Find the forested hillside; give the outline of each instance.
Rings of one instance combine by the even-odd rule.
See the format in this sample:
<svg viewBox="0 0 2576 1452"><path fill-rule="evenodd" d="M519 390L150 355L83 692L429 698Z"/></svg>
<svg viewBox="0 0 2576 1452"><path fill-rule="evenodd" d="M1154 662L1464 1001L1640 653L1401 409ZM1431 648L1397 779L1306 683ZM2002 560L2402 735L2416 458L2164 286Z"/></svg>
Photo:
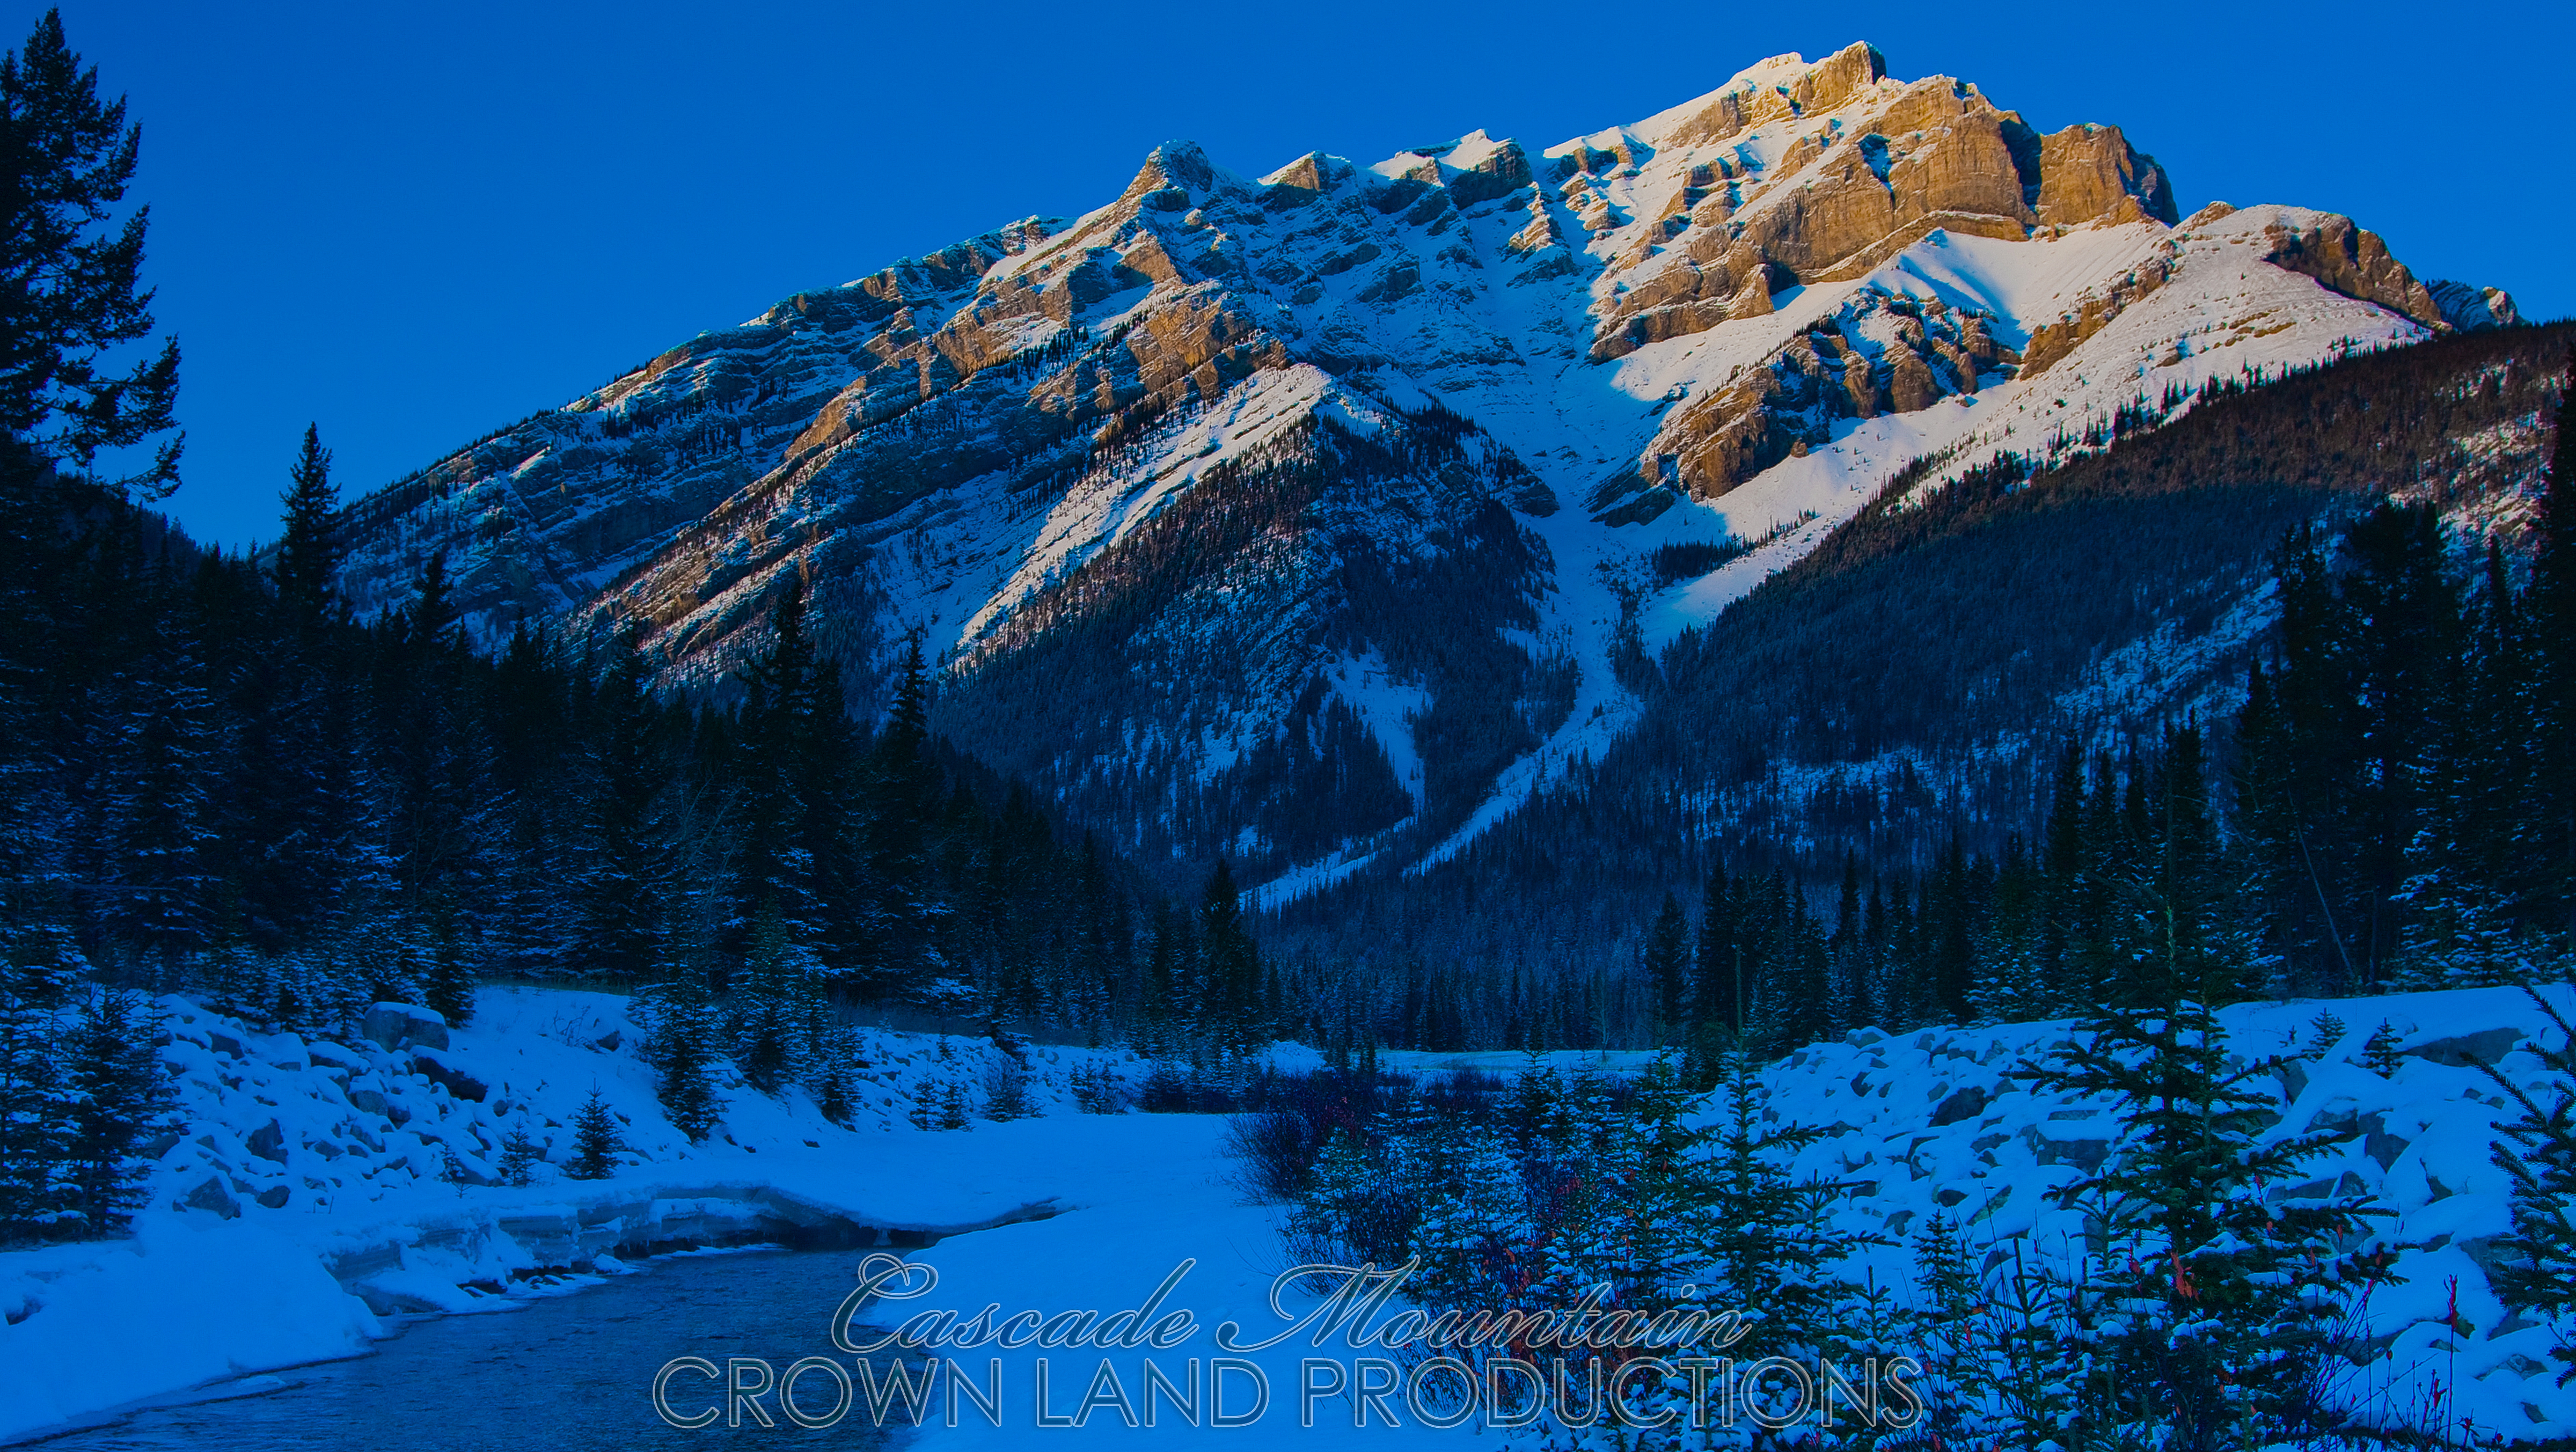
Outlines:
<svg viewBox="0 0 2576 1452"><path fill-rule="evenodd" d="M2564 951L2566 889L2550 814L2566 812L2563 632L2552 626L2566 460L2544 471L2566 367L2567 328L2464 335L2143 407L2052 468L2009 455L1936 490L1914 490L1912 469L1824 544L1637 673L1649 704L1636 733L1448 863L1415 875L1369 874L1284 909L1274 943L1401 1042L1638 1041L1747 1013L1795 1043L1852 1025L2030 1016L2112 984L2124 950L2101 936L2127 885L2159 859L2174 811L2202 823L2247 950L2236 991L2353 992L2397 982L2489 981Z"/></svg>

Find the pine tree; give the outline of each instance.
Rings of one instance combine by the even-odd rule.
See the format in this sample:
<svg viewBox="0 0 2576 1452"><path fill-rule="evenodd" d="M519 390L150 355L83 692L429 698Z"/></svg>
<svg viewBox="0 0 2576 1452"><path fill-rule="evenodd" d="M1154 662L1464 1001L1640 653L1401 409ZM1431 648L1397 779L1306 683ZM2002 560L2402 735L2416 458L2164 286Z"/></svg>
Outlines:
<svg viewBox="0 0 2576 1452"><path fill-rule="evenodd" d="M442 1145L441 1150L442 1159L439 1177L442 1182L452 1187L461 1195L468 1186L473 1183L473 1177L461 1157L452 1145Z"/></svg>
<svg viewBox="0 0 2576 1452"><path fill-rule="evenodd" d="M937 1128L944 1131L967 1130L972 1128L972 1106L969 1088L961 1078L947 1077L939 1084L937 1092Z"/></svg>
<svg viewBox="0 0 2576 1452"><path fill-rule="evenodd" d="M594 1088L577 1116L574 1127L573 1159L565 1171L571 1178L587 1180L605 1179L617 1168L617 1155L625 1148L615 1118L598 1089Z"/></svg>
<svg viewBox="0 0 2576 1452"><path fill-rule="evenodd" d="M1261 968L1258 952L1244 919L1239 895L1228 862L1220 856L1203 890L1198 936L1202 959L1202 1023L1222 1053L1231 1056L1246 1054L1270 1041L1266 1025L1262 1022L1260 994Z"/></svg>
<svg viewBox="0 0 2576 1452"><path fill-rule="evenodd" d="M2311 1061L2321 1061L2335 1047L2340 1044L2347 1031L2347 1025L2330 1011L2321 1009L2311 1022L2311 1037L2298 1056Z"/></svg>
<svg viewBox="0 0 2576 1452"><path fill-rule="evenodd" d="M514 1124L504 1141L497 1168L501 1179L512 1187L525 1187L533 1183L536 1167L543 1162L542 1150L530 1135L525 1122Z"/></svg>
<svg viewBox="0 0 2576 1452"><path fill-rule="evenodd" d="M139 208L111 233L102 233L134 174L139 157L139 128L127 125L125 101L101 102L96 77L67 46L58 11L49 10L0 66L0 160L11 184L0 190L0 275L19 280L0 294L0 428L25 457L61 465L65 473L86 474L99 452L133 448L172 430L179 354L175 339L127 373L104 366L108 355L151 334L150 291L139 285L147 216ZM109 487L158 499L177 486L181 439L178 435L159 445L142 471Z"/></svg>
<svg viewBox="0 0 2576 1452"><path fill-rule="evenodd" d="M2561 1364L2560 1386L2576 1379L2576 1030L2538 990L2525 990L2560 1034L2557 1046L2534 1042L2529 1046L2552 1070L2544 1101L2489 1064L2480 1066L2521 1112L2499 1127L2506 1142L2493 1147L2490 1156L2509 1181L2511 1230L2495 1244L2501 1259L2490 1274L2490 1289L2511 1309L2541 1313L2554 1338L2553 1358Z"/></svg>
<svg viewBox="0 0 2576 1452"><path fill-rule="evenodd" d="M1689 944L1688 926L1678 901L1667 891L1646 940L1642 966L1653 998L1655 1017L1652 1032L1659 1043L1667 1040L1680 1032L1683 1026L1685 973Z"/></svg>
<svg viewBox="0 0 2576 1452"><path fill-rule="evenodd" d="M1736 940L1735 901L1722 866L1712 866L1704 891L1694 965L1694 1001L1692 1015L1699 1032L1694 1041L1694 1056L1704 1060L1710 1058L1709 1042L1719 1035L1739 1039L1746 1028L1745 991L1741 944ZM1705 1082L1707 1074L1696 1074L1692 1077Z"/></svg>
<svg viewBox="0 0 2576 1452"><path fill-rule="evenodd" d="M793 939L791 927L774 900L764 901L756 917L732 1004L734 1056L748 1082L761 1093L775 1094L803 1068L805 1031L814 991L812 955Z"/></svg>
<svg viewBox="0 0 2576 1452"><path fill-rule="evenodd" d="M1015 1059L1006 1057L989 1066L985 1078L985 1117L997 1123L1033 1116L1037 1111L1030 1097L1027 1069Z"/></svg>
<svg viewBox="0 0 2576 1452"><path fill-rule="evenodd" d="M141 1183L150 1165L141 1155L148 1139L172 1127L171 1114L177 1098L152 1045L160 1020L139 993L104 987L90 992L69 1035L67 1112L61 1151L62 1218L83 1237L118 1234L145 1198Z"/></svg>
<svg viewBox="0 0 2576 1452"><path fill-rule="evenodd" d="M42 908L23 899L10 903L12 921L0 925L0 1244L33 1238L50 1222L59 1167L68 1152L63 1133L71 1090L58 1047L62 1011L71 1001L77 976L86 966L68 931L38 918Z"/></svg>
<svg viewBox="0 0 2576 1452"><path fill-rule="evenodd" d="M845 1128L850 1127L856 1108L856 1071L846 1048L837 1048L828 1057L823 1067L816 1072L814 1089L818 1111L826 1120Z"/></svg>
<svg viewBox="0 0 2576 1452"><path fill-rule="evenodd" d="M2403 1037L2384 1018L2363 1046L2362 1059L2363 1066L2383 1078L2393 1078L2403 1063L2398 1047Z"/></svg>
<svg viewBox="0 0 2576 1452"><path fill-rule="evenodd" d="M656 1095L668 1119L693 1142L705 1141L722 1121L722 1107L717 1095L712 1071L716 1053L715 1011L701 971L683 965L653 998L650 1050L659 1070Z"/></svg>
<svg viewBox="0 0 2576 1452"><path fill-rule="evenodd" d="M451 1028L464 1027L475 1013L475 981L451 917L443 913L432 932L430 962L423 976L424 1004L440 1014Z"/></svg>
<svg viewBox="0 0 2576 1452"><path fill-rule="evenodd" d="M293 620L310 630L329 617L335 608L334 594L340 551L337 537L338 491L330 476L332 454L319 443L318 425L309 424L296 462L291 471L289 488L279 497L284 510L283 531L277 550L275 571L278 596Z"/></svg>
<svg viewBox="0 0 2576 1452"><path fill-rule="evenodd" d="M656 746L657 713L647 688L649 669L634 630L616 636L609 668L601 677L590 704L591 747L585 765L580 872L577 889L580 911L574 961L594 972L629 978L643 974L655 951L659 910L666 897L662 857L664 824L656 806L668 774Z"/></svg>
<svg viewBox="0 0 2576 1452"><path fill-rule="evenodd" d="M171 963L205 948L211 931L213 880L209 859L216 839L207 789L214 752L201 648L183 621L169 620L148 668L148 679L133 683L122 734L117 790L111 809L116 875L125 892L116 898L110 921L127 941Z"/></svg>
<svg viewBox="0 0 2576 1452"><path fill-rule="evenodd" d="M2051 1192L2061 1203L2082 1207L2103 1226L2091 1283L2094 1309L2067 1332L2070 1344L2094 1357L2096 1369L2084 1387L2084 1418L2094 1429L2151 1429L2155 1446L2225 1450L2331 1430L2331 1414L2309 1399L2335 1324L2366 1278L2346 1246L2357 1244L2371 1217L2387 1214L2358 1193L2319 1201L2267 1202L2264 1187L2287 1183L2334 1143L2328 1132L2273 1139L2275 1057L2232 1062L2224 1033L2209 1007L2183 996L2181 976L2166 965L2164 1002L2150 1007L2101 1006L2082 1021L2077 1036L2029 1075L2044 1087L2069 1096L2099 1096L2117 1104L2123 1134L2115 1153L2091 1176Z"/></svg>

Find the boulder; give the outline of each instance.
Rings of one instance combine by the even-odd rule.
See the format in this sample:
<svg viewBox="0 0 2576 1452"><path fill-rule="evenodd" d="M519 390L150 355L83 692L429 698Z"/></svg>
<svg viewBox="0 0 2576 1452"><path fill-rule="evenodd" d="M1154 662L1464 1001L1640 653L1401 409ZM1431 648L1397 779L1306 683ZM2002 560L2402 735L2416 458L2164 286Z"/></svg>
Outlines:
<svg viewBox="0 0 2576 1452"><path fill-rule="evenodd" d="M227 1220L238 1217L242 1211L239 1203L220 1177L211 1174L178 1201L181 1207L209 1211Z"/></svg>
<svg viewBox="0 0 2576 1452"><path fill-rule="evenodd" d="M2405 1049L2404 1053L2422 1058L2431 1063L2448 1067L2496 1064L2524 1038L2521 1030L2509 1027L2501 1027L2476 1033L2443 1038Z"/></svg>
<svg viewBox="0 0 2576 1452"><path fill-rule="evenodd" d="M285 1162L287 1155L282 1128L278 1120L273 1119L252 1132L245 1141L245 1146L251 1154L281 1164Z"/></svg>
<svg viewBox="0 0 2576 1452"><path fill-rule="evenodd" d="M488 1096L488 1087L432 1051L414 1050L413 1057L415 1072L446 1089L451 1096L461 1101L481 1102Z"/></svg>
<svg viewBox="0 0 2576 1452"><path fill-rule="evenodd" d="M444 1018L434 1010L416 1005L380 1002L370 1007L363 1019L362 1030L365 1037L389 1051L418 1046L444 1049L449 1046L448 1027Z"/></svg>
<svg viewBox="0 0 2576 1452"><path fill-rule="evenodd" d="M1971 1118L1981 1114L1989 1102L1986 1088L1971 1084L1950 1094L1934 1109L1930 1122L1935 1128Z"/></svg>

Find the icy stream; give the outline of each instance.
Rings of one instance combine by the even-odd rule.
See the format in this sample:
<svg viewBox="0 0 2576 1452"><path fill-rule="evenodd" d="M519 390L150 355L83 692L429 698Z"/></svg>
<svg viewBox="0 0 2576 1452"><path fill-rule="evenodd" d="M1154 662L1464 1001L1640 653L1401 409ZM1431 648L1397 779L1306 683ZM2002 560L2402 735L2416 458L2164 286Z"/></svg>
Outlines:
<svg viewBox="0 0 2576 1452"><path fill-rule="evenodd" d="M606 1283L521 1302L515 1310L419 1318L365 1356L256 1377L215 1389L224 1398L148 1407L123 1420L32 1445L50 1452L109 1452L113 1449L222 1448L227 1452L400 1447L406 1452L483 1452L512 1447L561 1452L642 1447L721 1447L741 1438L831 1438L836 1446L883 1447L887 1438L868 1427L863 1402L829 1431L763 1430L746 1411L743 1428L676 1429L657 1417L650 1399L655 1372L674 1357L759 1357L781 1371L807 1355L833 1356L828 1320L851 1285L863 1251L760 1251L658 1258ZM682 1372L670 1383L670 1403L682 1414L723 1403L721 1389L704 1377ZM837 1389L818 1372L799 1381L798 1403L815 1415L829 1411Z"/></svg>

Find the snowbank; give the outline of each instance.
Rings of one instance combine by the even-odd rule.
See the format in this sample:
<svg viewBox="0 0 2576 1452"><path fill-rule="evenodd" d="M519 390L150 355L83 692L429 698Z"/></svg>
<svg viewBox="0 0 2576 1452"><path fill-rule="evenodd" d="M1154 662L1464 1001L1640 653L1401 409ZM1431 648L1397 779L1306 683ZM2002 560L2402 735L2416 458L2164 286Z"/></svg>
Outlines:
<svg viewBox="0 0 2576 1452"><path fill-rule="evenodd" d="M371 1014L383 1040L330 1041L264 1033L180 998L167 998L163 1061L178 1087L185 1130L164 1142L130 1239L0 1253L0 1440L22 1437L131 1403L224 1379L362 1352L391 1315L484 1307L598 1258L690 1243L923 1244L942 1235L1054 1213L1077 1180L1027 1172L1025 1156L992 1163L994 1131L1025 1126L977 1125L978 1132L920 1132L908 1120L920 1088L955 1080L977 1087L1002 1056L983 1041L867 1030L856 1127L832 1125L797 1088L775 1098L725 1083L725 1126L711 1142L693 1146L662 1116L624 999L590 992L489 989L472 1024L443 1034L418 1032L420 1015ZM618 1118L629 1162L606 1181L571 1181L549 1164L524 1188L497 1183L498 1150L512 1127L524 1128L559 1162L569 1158L573 1115L595 1086ZM1071 1115L1077 1067L1138 1080L1143 1067L1124 1054L1044 1047L1030 1049L1030 1097L1040 1112ZM451 1149L466 1184L443 1179Z"/></svg>

